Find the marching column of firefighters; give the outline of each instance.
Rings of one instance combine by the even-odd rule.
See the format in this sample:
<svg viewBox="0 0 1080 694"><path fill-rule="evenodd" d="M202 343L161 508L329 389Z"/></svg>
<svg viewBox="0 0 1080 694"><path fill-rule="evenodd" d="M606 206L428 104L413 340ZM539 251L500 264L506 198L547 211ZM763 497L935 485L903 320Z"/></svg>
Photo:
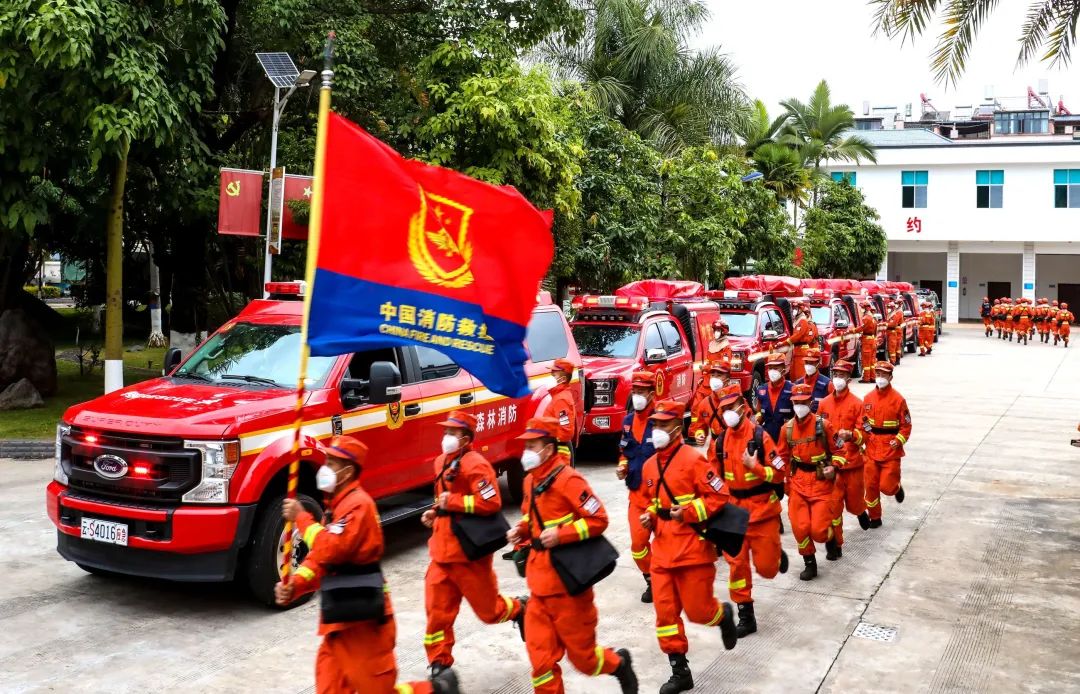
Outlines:
<svg viewBox="0 0 1080 694"><path fill-rule="evenodd" d="M987 297L983 297L980 309L985 338L995 336L999 339L1026 345L1038 335L1038 342L1048 344L1052 341L1054 346L1060 344L1068 348L1072 324L1076 319L1067 302L1060 302L1056 299L1051 301L1044 297L1033 302L1027 298L996 298L992 301Z"/></svg>

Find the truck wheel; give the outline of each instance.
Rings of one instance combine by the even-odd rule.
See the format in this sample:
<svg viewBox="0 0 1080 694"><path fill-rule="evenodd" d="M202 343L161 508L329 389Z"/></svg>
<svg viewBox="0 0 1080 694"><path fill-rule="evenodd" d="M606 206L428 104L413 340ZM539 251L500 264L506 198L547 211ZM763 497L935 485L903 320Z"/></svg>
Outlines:
<svg viewBox="0 0 1080 694"><path fill-rule="evenodd" d="M917 349L917 339L914 339L906 345L906 349L908 353L914 354Z"/></svg>
<svg viewBox="0 0 1080 694"><path fill-rule="evenodd" d="M760 369L755 369L753 372L748 400L752 410L756 412L759 408L759 403L757 395L758 388L764 383L764 377Z"/></svg>
<svg viewBox="0 0 1080 694"><path fill-rule="evenodd" d="M523 500L523 489L525 473L519 460L515 459L507 462L505 465L508 492L510 500L519 508Z"/></svg>
<svg viewBox="0 0 1080 694"><path fill-rule="evenodd" d="M257 521L247 560L246 575L249 589L255 598L268 606L283 609L289 609L304 603L311 599L309 595L295 601L285 608L276 605L274 598L274 587L281 577L280 568L284 558L284 519L280 516L285 496L281 496L264 506ZM308 552L308 548L302 541L298 530L294 525L293 538L292 572L299 567ZM296 497L308 511L318 519L322 514L321 506L313 498L301 493Z"/></svg>
<svg viewBox="0 0 1080 694"><path fill-rule="evenodd" d="M828 369L824 369L824 375L831 377L832 368L840 359L839 347L835 345L831 351L830 361Z"/></svg>
<svg viewBox="0 0 1080 694"><path fill-rule="evenodd" d="M854 367L852 373L852 377L861 378L863 372L861 344L855 352L853 362L854 360Z"/></svg>

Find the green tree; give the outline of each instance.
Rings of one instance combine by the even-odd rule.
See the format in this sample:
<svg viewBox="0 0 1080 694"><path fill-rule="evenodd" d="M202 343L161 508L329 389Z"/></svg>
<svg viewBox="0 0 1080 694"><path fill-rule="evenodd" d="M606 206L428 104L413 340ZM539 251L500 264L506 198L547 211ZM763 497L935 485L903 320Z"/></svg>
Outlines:
<svg viewBox="0 0 1080 694"><path fill-rule="evenodd" d="M741 140L745 156L753 158L757 149L763 145L776 142L787 124L790 116L786 112L776 118L770 119L766 105L759 98L736 119L733 129L734 134Z"/></svg>
<svg viewBox="0 0 1080 694"><path fill-rule="evenodd" d="M869 0L874 9L874 30L892 38L901 37L902 41L912 40L923 34L938 16L943 27L930 58L930 65L938 82L955 86L965 69L970 50L985 22L998 5L1000 0ZM1071 60L1071 51L1076 41L1076 29L1080 13L1080 0L1029 0L1026 20L1021 27L1017 60L1018 69L1036 57L1054 67L1068 66Z"/></svg>
<svg viewBox="0 0 1080 694"><path fill-rule="evenodd" d="M766 142L755 149L753 157L755 168L763 174L764 185L775 193L779 200L790 204L792 209L792 225L798 228L798 212L808 203L808 192L811 187L811 176L800 153L791 147L773 142Z"/></svg>
<svg viewBox="0 0 1080 694"><path fill-rule="evenodd" d="M579 41L559 37L549 42L543 55L564 76L581 82L594 104L604 113L619 120L624 126L651 141L663 153L670 156L683 147L729 141L732 127L746 100L735 78L736 69L728 57L713 49L694 51L688 47L688 39L699 31L710 14L701 0L593 0L583 3L588 18L584 35Z"/></svg>
<svg viewBox="0 0 1080 694"><path fill-rule="evenodd" d="M871 277L881 266L887 251L887 239L883 228L878 224L879 216L876 210L866 204L862 193L845 180L840 182L824 181L820 184L818 203L806 212L806 231L803 239L804 267L814 277Z"/></svg>
<svg viewBox="0 0 1080 694"><path fill-rule="evenodd" d="M731 205L740 212L740 223L734 236L730 267L738 270L744 274L751 271L768 274L790 275L795 274L794 257L796 238L792 226L776 193L764 181L731 186ZM737 162L727 160L723 166L734 176L740 175Z"/></svg>
<svg viewBox="0 0 1080 694"><path fill-rule="evenodd" d="M832 104L830 91L826 81L822 80L815 89L807 103L794 98L781 102L789 119L783 141L799 150L805 164L811 167L815 176L819 173L821 164L837 160L858 162L863 159L876 162L875 148L861 136L851 134L854 129L854 114L846 104Z"/></svg>

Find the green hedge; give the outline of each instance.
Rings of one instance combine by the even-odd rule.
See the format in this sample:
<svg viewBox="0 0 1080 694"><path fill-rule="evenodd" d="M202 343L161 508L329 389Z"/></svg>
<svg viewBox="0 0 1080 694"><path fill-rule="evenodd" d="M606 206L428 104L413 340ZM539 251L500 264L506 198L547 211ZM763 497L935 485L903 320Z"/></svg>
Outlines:
<svg viewBox="0 0 1080 694"><path fill-rule="evenodd" d="M47 299L59 298L62 295L59 287L48 285L44 285L41 289L41 297ZM24 286L23 290L35 296L39 296L38 287L30 285L32 286Z"/></svg>

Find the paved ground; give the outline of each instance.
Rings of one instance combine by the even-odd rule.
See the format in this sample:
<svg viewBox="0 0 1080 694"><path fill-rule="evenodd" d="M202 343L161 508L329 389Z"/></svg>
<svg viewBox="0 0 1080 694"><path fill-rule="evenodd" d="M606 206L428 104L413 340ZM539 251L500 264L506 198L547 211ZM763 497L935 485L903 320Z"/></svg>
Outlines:
<svg viewBox="0 0 1080 694"><path fill-rule="evenodd" d="M895 381L912 406L915 427L903 470L908 499L902 506L885 500L885 528L864 532L849 516L844 559L837 563L820 561L821 575L811 583L799 582L796 571L755 587L760 631L726 654L715 631L690 626L691 662L700 692L1080 692L1080 515L1080 450L1068 446L1080 417L1080 346L1067 350L1036 344L1026 347L985 339L968 326L950 330L929 359L905 358ZM0 597L0 691L312 691L316 612L313 604L279 615L251 604L232 588L96 578L61 560L54 550L54 532L43 512L43 488L52 471L45 461L0 461L0 527L9 547L5 589ZM618 572L598 587L601 642L632 649L644 692L655 692L669 672L653 638L653 610L638 601L642 583L629 557L624 492L607 465L584 466L614 520L608 536L624 551ZM465 692L509 694L531 692L525 651L511 625L481 626L466 607L458 623L458 666ZM387 567L398 615L399 662L405 676L420 677L424 672L422 579L426 563L424 533L417 522L392 527ZM618 692L610 677L592 681L575 673L568 677L569 692ZM852 635L861 622L896 629L893 641L875 641ZM502 585L511 594L524 590L509 562L496 561ZM790 533L783 538L788 554L796 555ZM726 570L716 584L725 592Z"/></svg>

